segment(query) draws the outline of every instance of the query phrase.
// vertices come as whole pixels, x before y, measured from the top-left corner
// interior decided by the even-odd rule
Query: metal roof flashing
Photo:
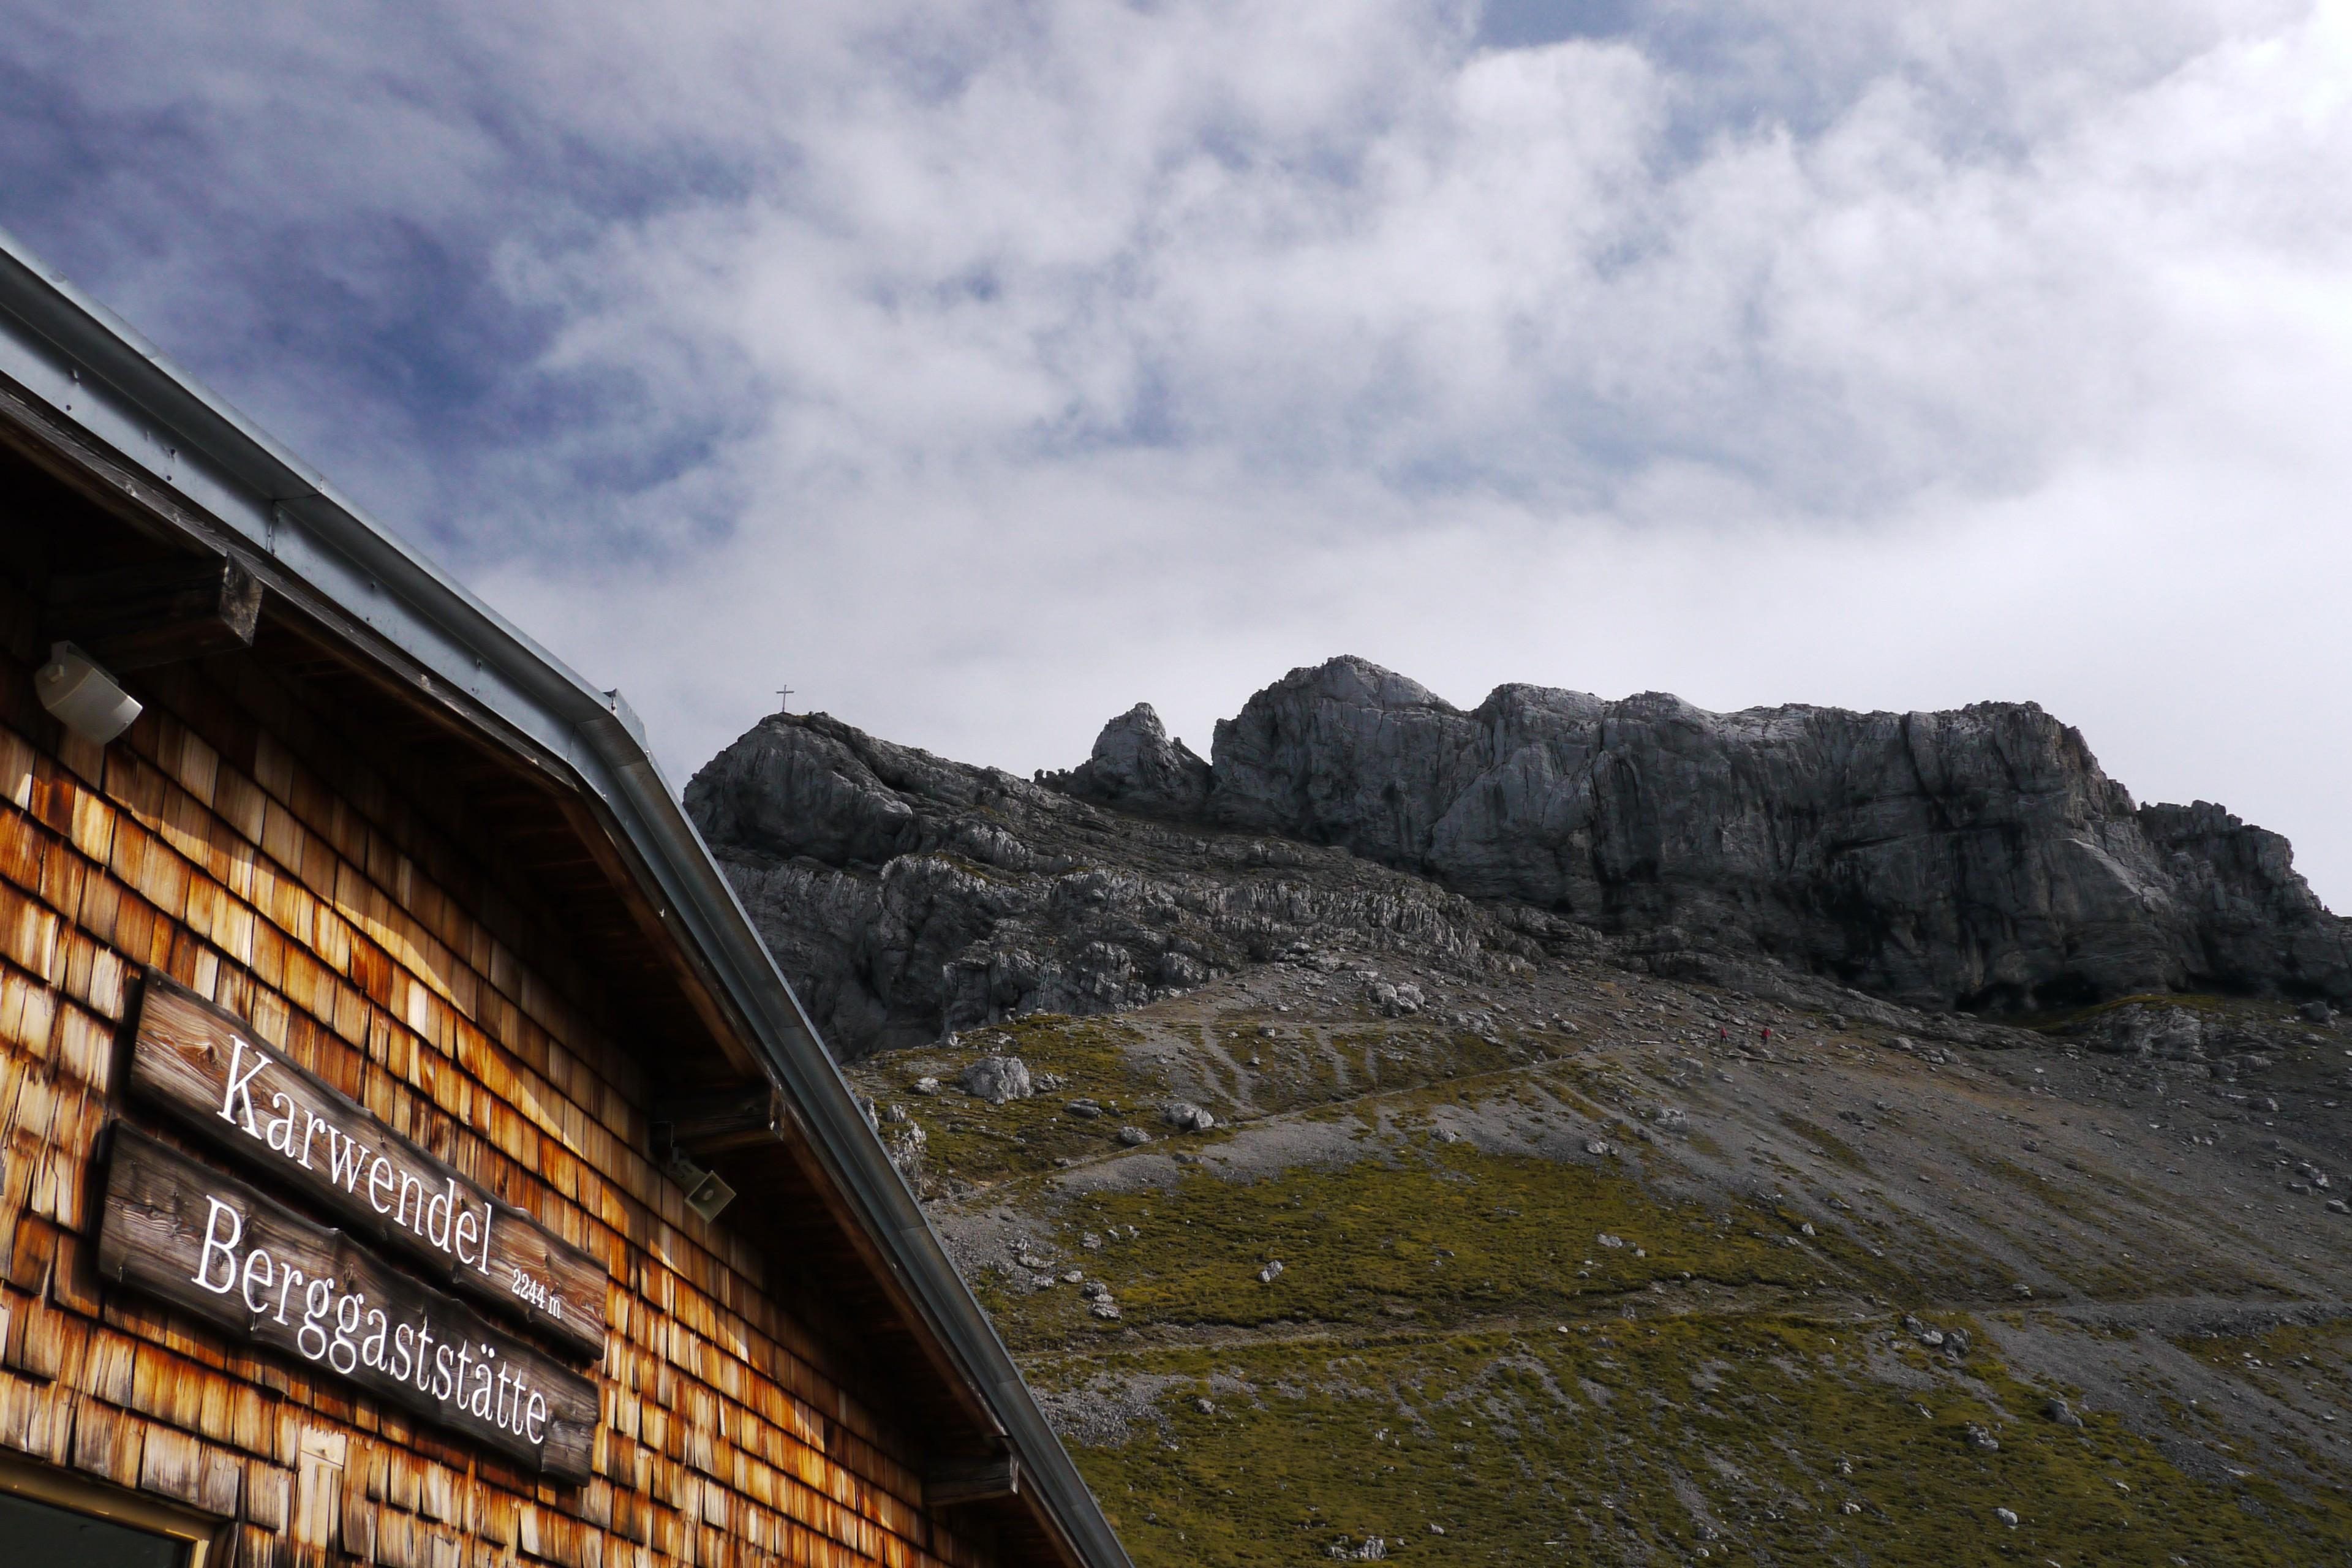
[[[1013,1445],[1031,1483],[1025,1491],[1080,1563],[1123,1568],[1130,1562],[1042,1414],[999,1336],[953,1268],[933,1228],[887,1157],[800,1005],[652,755],[642,721],[618,691],[597,689],[457,583],[178,367],[121,320],[47,269],[13,236],[0,228],[0,373],[46,404],[56,418],[157,480],[417,666],[564,763],[618,825],[675,921],[667,923],[719,978],[770,1073],[803,1111],[814,1150],[866,1221],[881,1251]]]

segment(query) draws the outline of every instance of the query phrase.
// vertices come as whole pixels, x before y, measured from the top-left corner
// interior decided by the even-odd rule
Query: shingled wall
[[[843,1385],[847,1376],[762,1290],[763,1259],[725,1227],[701,1223],[646,1155],[645,1068],[602,1028],[593,984],[565,952],[561,918],[460,842],[446,808],[367,763],[293,686],[242,658],[141,673],[147,714],[104,752],[65,737],[33,701],[34,617],[19,589],[0,587],[0,1446],[221,1517],[226,1563],[432,1564],[984,1564],[991,1553],[924,1512],[913,1445]],[[606,1264],[612,1337],[595,1376],[604,1406],[587,1486],[553,1487],[291,1361],[262,1352],[96,1277],[94,1151],[110,1117],[173,1136],[120,1090],[119,1026],[149,963],[249,1020],[257,1036]]]

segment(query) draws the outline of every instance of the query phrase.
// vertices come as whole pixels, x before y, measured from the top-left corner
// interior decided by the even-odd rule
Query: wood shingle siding
[[[240,653],[142,672],[145,715],[105,751],[64,737],[32,701],[30,667],[42,651],[33,595],[21,581],[0,589],[0,1446],[231,1521],[221,1563],[705,1566],[989,1563],[993,1552],[922,1506],[922,1453],[905,1424],[852,1393],[858,1369],[791,1310],[768,1250],[695,1216],[648,1152],[645,1060],[661,1058],[661,1040],[614,1038],[614,1009],[566,931],[566,910],[466,829],[464,809],[379,758],[281,672]],[[110,1117],[121,1117],[209,1162],[220,1158],[123,1094],[119,1037],[139,973],[150,964],[247,1021],[254,1037],[599,1261],[610,1274],[605,1354],[587,1367],[602,1405],[586,1484],[560,1488],[332,1378],[97,1277],[94,1151]]]

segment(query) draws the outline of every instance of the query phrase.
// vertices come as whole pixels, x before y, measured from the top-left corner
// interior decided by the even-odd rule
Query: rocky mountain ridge
[[[1025,780],[883,742],[825,716],[770,717],[695,778],[688,805],[845,1067],[847,1080],[1139,1564],[1251,1568],[1337,1561],[1822,1563],[2352,1563],[2352,1297],[2347,1297],[2352,1016],[2325,1001],[2341,930],[2294,878],[2284,842],[2209,807],[2137,807],[2067,730],[2028,708],[1903,717],[1798,710],[1731,716],[1509,688],[1467,715],[1371,667],[1341,660],[1261,692],[1201,760],[1139,706],[1071,773]],[[2014,976],[2029,1006],[2129,985],[2116,999],[2000,1018],[1952,1010],[1952,975]]]
[[[2210,805],[2140,806],[2102,771],[2079,733],[2031,704],[1981,704],[1950,713],[1891,714],[1795,706],[1717,715],[1656,693],[1615,701],[1532,686],[1505,686],[1468,711],[1367,660],[1345,658],[1291,672],[1219,725],[1208,762],[1170,738],[1147,704],[1113,720],[1079,768],[1028,780],[881,742],[824,715],[770,717],[714,759],[689,784],[687,804],[827,1037],[845,1058],[1033,1010],[1088,1014],[1137,1006],[1259,961],[1308,933],[1344,930],[1377,942],[1538,954],[1605,948],[1657,973],[1699,979],[1776,970],[1931,1011],[2041,1011],[2142,993],[2204,991],[2289,998],[2352,999],[2352,924],[2327,912],[2294,871],[2287,841]]]
[[[1573,691],[1507,684],[1467,712],[1368,660],[1345,658],[1291,672],[1217,726],[1212,763],[1169,742],[1146,707],[1111,721],[1087,763],[1050,782],[1076,795],[1129,810],[1281,834],[1424,874],[1467,896],[1528,902],[1618,934],[1681,928],[1721,943],[1749,946],[1914,1006],[2009,1009],[2073,1005],[2141,991],[2205,989],[2309,996],[2352,997],[2352,925],[2329,914],[2294,869],[2288,842],[2208,804],[2140,806],[2102,771],[2080,734],[2032,704],[1985,703],[1949,712],[1900,714],[1790,706],[1717,715],[1657,692],[1611,701]]]
[[[1030,1012],[1102,1015],[1177,994],[1276,955],[1300,940],[1345,934],[1365,945],[1466,963],[1481,955],[1598,946],[1601,940],[1578,923],[1524,908],[1485,904],[1337,849],[1108,812],[1033,782],[878,741],[824,715],[769,717],[698,773],[687,792],[689,810],[830,1047],[845,1060]]]

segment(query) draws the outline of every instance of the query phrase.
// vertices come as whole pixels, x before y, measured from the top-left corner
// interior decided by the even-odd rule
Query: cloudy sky
[[[0,37],[0,221],[646,719],[676,783],[773,702],[775,687],[883,735],[1021,771],[1080,760],[1103,718],[1143,698],[1204,752],[1213,721],[1291,666],[1360,652],[1468,705],[1505,679],[1619,694],[1664,689],[1717,710],[1794,700],[1903,710],[2032,698],[2068,720],[2141,799],[2210,798],[2290,835],[2322,896],[2352,910],[2352,7],[2245,0],[1687,3],[1678,0],[1213,0],[647,5],[98,5],[9,0]]]

